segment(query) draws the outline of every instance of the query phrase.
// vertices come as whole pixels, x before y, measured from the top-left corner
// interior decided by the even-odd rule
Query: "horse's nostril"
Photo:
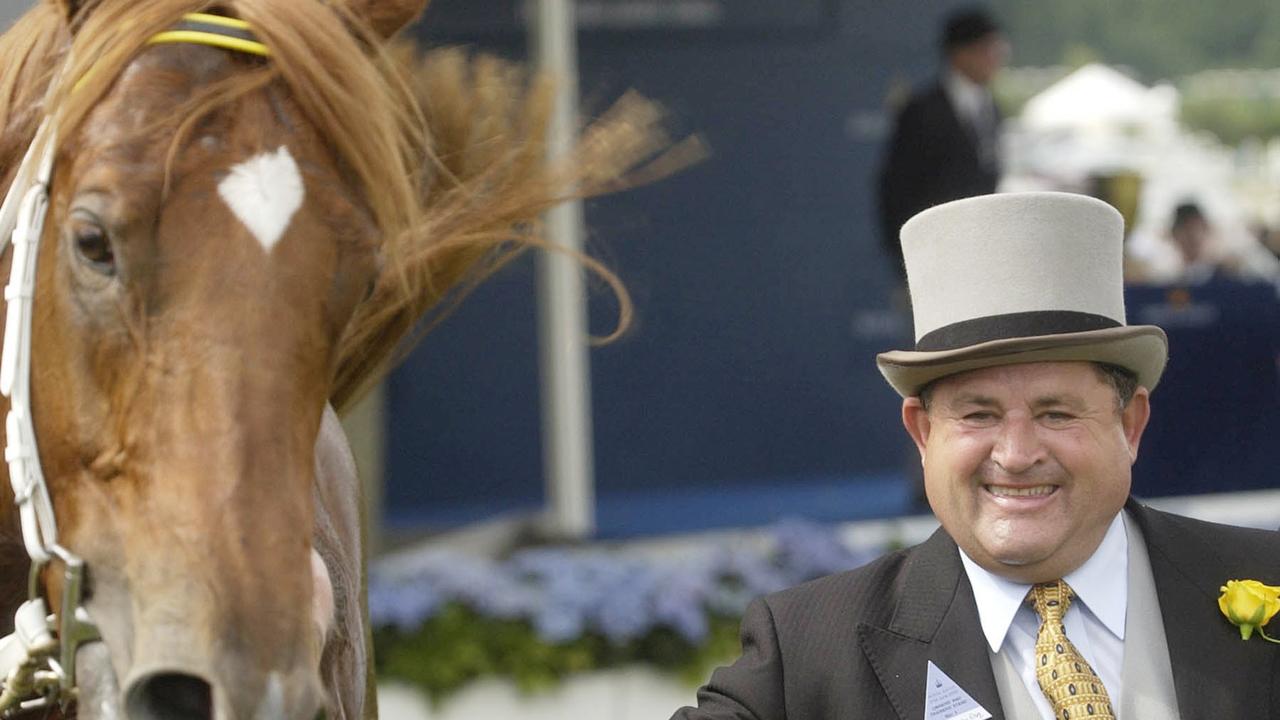
[[[211,720],[213,716],[212,694],[210,684],[196,676],[174,673],[160,673],[137,683],[130,692],[126,702],[128,715],[131,719],[144,720]]]

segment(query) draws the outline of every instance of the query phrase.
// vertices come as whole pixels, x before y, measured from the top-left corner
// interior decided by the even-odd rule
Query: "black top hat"
[[[944,24],[941,42],[944,51],[948,51],[982,39],[1001,30],[994,18],[986,9],[980,6],[973,6],[955,11],[947,16]]]

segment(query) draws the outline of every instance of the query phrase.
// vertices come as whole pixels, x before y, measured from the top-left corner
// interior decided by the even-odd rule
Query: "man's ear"
[[[376,33],[384,38],[388,38],[415,20],[425,9],[430,0],[346,0],[347,6],[354,15],[363,19]]]
[[[903,400],[902,411],[902,421],[905,428],[917,447],[922,459],[924,458],[931,427],[931,422],[928,412],[924,407],[919,397],[908,397]]]
[[[1121,410],[1121,421],[1131,458],[1131,463],[1136,462],[1140,441],[1150,416],[1150,397],[1147,388],[1139,386],[1127,405]]]

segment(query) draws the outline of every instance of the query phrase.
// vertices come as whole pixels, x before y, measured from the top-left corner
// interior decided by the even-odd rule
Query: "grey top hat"
[[[1108,204],[1086,196],[1065,193],[1037,192],[987,195],[950,202],[918,213],[901,228],[901,239],[913,309],[915,333],[915,350],[886,352],[877,356],[877,365],[889,384],[904,397],[918,394],[925,385],[941,377],[984,367],[1040,361],[1094,361],[1117,365],[1136,373],[1139,384],[1153,390],[1167,361],[1167,337],[1158,326],[1126,326],[1123,290],[1123,221],[1120,214]]]

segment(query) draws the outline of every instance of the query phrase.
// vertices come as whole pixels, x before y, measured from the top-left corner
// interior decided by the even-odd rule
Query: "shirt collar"
[[[982,105],[989,98],[987,89],[954,70],[949,69],[944,75],[944,84],[948,96],[963,118],[971,120],[978,114]]]
[[[1084,564],[1064,578],[1077,597],[1111,633],[1123,641],[1127,603],[1127,537],[1121,512],[1116,514],[1098,548]],[[960,557],[972,587],[983,632],[993,652],[998,652],[1019,609],[1023,605],[1030,585],[1008,580],[982,569],[960,549]]]

